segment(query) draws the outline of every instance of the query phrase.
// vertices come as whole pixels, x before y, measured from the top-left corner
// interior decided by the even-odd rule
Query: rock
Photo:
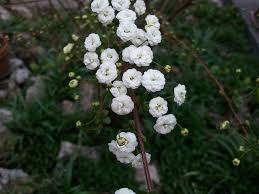
[[[94,102],[96,98],[97,100],[98,92],[97,87],[96,85],[86,81],[82,81],[80,84],[80,96],[81,96],[80,100],[80,104],[83,110],[86,110],[84,111],[91,109],[93,101]]]
[[[8,94],[8,90],[6,89],[0,89],[0,100],[3,99],[7,98]]]
[[[65,114],[71,114],[75,112],[75,104],[71,101],[67,100],[63,100],[62,104],[62,108]]]
[[[5,122],[3,123],[10,122],[13,118],[13,116],[11,111],[3,108],[0,108],[0,122]]]
[[[97,147],[93,147],[81,146],[81,149],[79,146],[67,141],[63,141],[65,142],[61,142],[61,147],[58,155],[58,159],[67,159],[71,156],[79,149],[80,149],[79,152],[81,155],[86,157],[90,159],[97,160],[100,158],[99,153],[97,150]]]
[[[25,65],[24,64],[23,60],[22,60],[18,58],[13,58],[9,60],[9,64],[10,62],[12,72],[19,68],[21,68]]]
[[[38,100],[42,98],[44,94],[44,79],[40,76],[35,76],[37,77],[33,77],[32,80],[34,82],[33,85],[32,85],[28,88],[26,92],[26,96],[25,98],[27,102],[35,102],[33,101]]]
[[[8,169],[0,168],[0,189],[1,191],[3,187],[11,182],[21,178],[28,177],[28,174],[23,171],[19,169]]]
[[[25,66],[24,68],[20,68],[15,71],[14,74],[14,80],[15,80],[17,84],[22,84],[29,78],[30,72]]]
[[[32,19],[33,15],[31,11],[31,10],[26,7],[22,5],[13,5],[12,7],[11,5],[11,10],[13,11],[18,15],[24,17],[28,19]]]
[[[0,22],[1,20],[6,21],[11,19],[11,15],[9,11],[7,10],[2,6],[0,6]]]
[[[0,140],[2,138],[2,134],[6,133],[7,131],[8,133],[8,130],[6,126],[1,122],[0,123],[0,134],[1,136]]]
[[[135,169],[135,177],[136,181],[140,184],[141,189],[145,189],[146,188],[146,184],[145,173],[143,168],[137,168],[139,169]],[[160,177],[157,169],[155,165],[149,165],[149,169],[151,178],[152,181],[158,185],[160,185]]]
[[[217,6],[222,7],[223,5],[223,4],[222,0],[211,0],[211,2],[216,4]]]

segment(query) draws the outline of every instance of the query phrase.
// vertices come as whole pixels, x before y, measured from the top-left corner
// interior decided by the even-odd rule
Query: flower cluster
[[[121,132],[117,135],[116,140],[112,140],[108,145],[109,145],[109,151],[110,151],[116,156],[117,160],[121,162],[121,163],[130,164],[134,167],[137,168],[142,168],[143,166],[143,164],[141,154],[135,155],[133,153],[135,150],[138,144],[137,139],[134,133],[128,132]],[[149,163],[151,159],[151,155],[148,153],[146,153],[146,157],[148,161]]]
[[[164,74],[158,70],[153,68],[149,68],[153,62],[154,57],[152,47],[160,44],[162,39],[160,29],[160,23],[158,18],[154,15],[147,15],[145,18],[145,24],[142,29],[137,26],[136,21],[138,16],[145,14],[146,10],[146,6],[144,0],[136,0],[132,6],[130,0],[99,0],[93,0],[91,4],[91,9],[97,16],[99,22],[106,26],[112,24],[115,19],[118,20],[119,25],[117,27],[116,34],[120,40],[121,45],[127,42],[127,46],[122,49],[119,53],[113,48],[106,48],[98,54],[98,49],[102,44],[101,40],[98,34],[92,33],[86,37],[84,45],[87,51],[84,57],[84,63],[87,69],[92,70],[97,69],[96,73],[96,77],[99,83],[105,84],[111,86],[110,91],[113,97],[111,105],[112,111],[119,115],[126,115],[131,113],[135,107],[134,103],[131,97],[128,93],[129,90],[135,90],[140,87],[144,87],[147,92],[158,92],[164,89],[166,82]],[[142,159],[140,154],[136,155],[133,153],[138,145],[137,139],[134,133],[128,132],[122,132],[117,135],[116,140],[109,142],[109,150],[116,156],[117,160],[123,163],[129,164],[137,168],[142,167]],[[171,132],[177,124],[177,120],[173,114],[168,114],[168,102],[163,98],[159,96],[150,100],[149,105],[149,112],[153,117],[157,119],[153,129],[160,134],[167,134]],[[186,94],[186,87],[180,84],[174,88],[174,101],[180,106],[184,103]],[[146,153],[146,157],[149,163],[151,158],[150,154]],[[123,70],[118,69],[120,65],[128,67]]]

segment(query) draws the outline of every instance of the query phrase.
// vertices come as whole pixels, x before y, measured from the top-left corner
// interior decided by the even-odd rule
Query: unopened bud
[[[77,121],[76,124],[75,124],[77,128],[80,128],[82,126],[82,122],[81,121]]]
[[[170,73],[172,69],[173,68],[169,65],[166,65],[164,68],[164,69],[166,73]]]
[[[181,135],[185,137],[189,135],[189,130],[186,128],[182,128],[181,131]]]
[[[241,161],[237,158],[235,158],[235,160],[234,158],[232,162],[234,166],[239,166],[240,162]]]
[[[72,88],[74,88],[78,86],[78,80],[74,79],[72,79],[69,83],[69,87]]]
[[[73,78],[75,75],[75,73],[73,72],[69,72],[68,76],[69,78]]]
[[[220,129],[223,130],[229,128],[230,124],[231,123],[227,120],[225,121],[220,125]]]

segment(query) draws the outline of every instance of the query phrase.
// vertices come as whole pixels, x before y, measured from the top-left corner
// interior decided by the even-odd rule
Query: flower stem
[[[147,192],[152,192],[152,181],[150,175],[149,168],[146,156],[143,140],[143,135],[141,127],[139,114],[138,111],[138,104],[137,99],[134,92],[132,90],[131,96],[133,100],[135,106],[133,111],[133,115],[134,123],[137,133],[137,137],[140,147],[142,158],[144,171],[145,173],[146,182],[147,186]]]

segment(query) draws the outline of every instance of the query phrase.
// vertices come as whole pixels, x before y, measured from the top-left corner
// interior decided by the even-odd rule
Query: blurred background
[[[99,91],[94,75],[83,66],[84,39],[89,33],[96,32],[103,34],[101,38],[106,39],[113,36],[114,27],[103,27],[89,8],[90,0],[0,0],[0,174],[0,194],[105,194],[112,193],[122,187],[128,187],[140,194],[145,192],[145,177],[142,169],[135,170],[129,166],[119,163],[109,151],[107,144],[116,136],[118,129],[125,128],[118,121],[133,122],[127,117],[118,119],[110,110],[111,95],[105,95],[104,111],[100,111]],[[173,92],[173,87],[180,83],[185,84],[187,88],[187,98],[185,104],[180,107],[173,105],[173,99],[169,99],[170,106],[180,123],[186,130],[174,129],[168,136],[162,136],[154,132],[153,127],[155,121],[145,111],[145,106],[141,107],[141,122],[145,130],[146,148],[152,155],[150,168],[155,194],[259,194],[259,87],[259,40],[259,0],[235,0],[231,1],[209,0],[151,0],[149,4],[149,12],[159,15],[165,26],[162,44],[154,48],[155,60],[159,65],[160,70],[164,72],[169,80],[165,90],[161,95],[170,96]],[[242,128],[215,84],[204,67],[204,62],[209,70],[224,87],[241,121]],[[71,71],[80,82],[77,88],[71,89],[68,84],[71,79]],[[74,44],[73,52],[64,54],[63,49],[69,43]],[[173,34],[178,39],[170,40],[167,33]],[[148,94],[144,94],[142,100],[148,99]],[[164,68],[169,65],[170,71]],[[242,127],[248,132],[244,134]]]

